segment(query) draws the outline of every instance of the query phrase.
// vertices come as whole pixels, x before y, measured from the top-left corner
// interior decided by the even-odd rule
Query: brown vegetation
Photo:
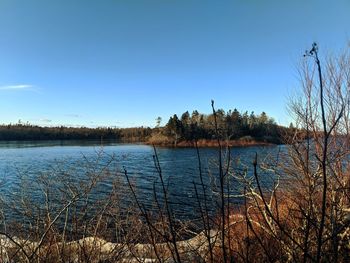
[[[253,139],[249,140],[241,139],[237,140],[231,140],[223,142],[229,147],[238,147],[259,146],[266,146],[273,145],[273,143],[265,142],[261,141],[257,141]],[[213,140],[201,139],[195,142],[191,141],[181,141],[177,143],[177,147],[193,147],[197,144],[198,147],[219,147],[217,140]],[[163,142],[159,144],[155,144],[155,145],[164,146],[173,146],[173,143],[168,141],[167,144]]]

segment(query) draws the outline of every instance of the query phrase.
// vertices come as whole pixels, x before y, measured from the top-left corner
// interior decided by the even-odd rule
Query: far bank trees
[[[216,111],[217,124],[219,133],[217,136],[214,127],[214,118],[213,114],[202,114],[195,110],[190,116],[188,110],[182,114],[180,119],[176,114],[170,117],[164,129],[163,133],[172,140],[175,146],[180,140],[189,141],[203,139],[212,140],[219,136],[223,140],[236,140],[241,138],[250,139],[254,139],[262,141],[277,143],[281,143],[281,127],[277,125],[273,118],[269,117],[265,112],[258,114],[245,112],[242,114],[236,109],[225,112],[222,108]]]

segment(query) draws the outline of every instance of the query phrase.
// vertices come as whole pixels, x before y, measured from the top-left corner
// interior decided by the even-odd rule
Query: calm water
[[[29,192],[29,197],[39,203],[43,201],[42,193],[32,185],[28,186],[24,181],[35,182],[41,175],[50,178],[64,174],[75,182],[84,181],[90,174],[97,173],[103,174],[108,172],[111,176],[106,178],[97,186],[92,198],[96,200],[103,198],[105,193],[111,190],[112,179],[119,178],[121,182],[126,183],[124,169],[127,171],[137,190],[137,195],[146,206],[151,207],[155,193],[161,203],[163,199],[160,179],[154,164],[154,152],[151,146],[136,144],[120,144],[111,142],[101,146],[99,142],[47,141],[43,142],[0,142],[0,175],[2,179],[2,194],[9,197],[16,193],[20,192],[21,187]],[[189,217],[193,216],[197,201],[193,184],[199,184],[199,167],[196,149],[192,148],[157,148],[158,155],[166,188],[168,192],[173,211],[179,216]],[[216,193],[215,186],[218,170],[218,150],[214,148],[200,148],[200,155],[204,182],[208,190],[208,197],[214,204],[216,201]],[[253,159],[257,151],[260,160],[269,155],[275,156],[280,146],[265,147],[233,148],[231,152],[231,159],[236,170],[241,172],[247,169],[247,174],[251,173]],[[121,196],[125,195],[124,202],[127,207],[130,196],[129,188],[125,186],[118,189]],[[240,190],[238,182],[232,182],[232,191],[237,194]],[[262,183],[271,184],[271,177],[265,176]]]

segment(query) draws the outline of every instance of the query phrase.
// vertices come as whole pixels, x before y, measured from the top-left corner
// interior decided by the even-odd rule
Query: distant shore
[[[80,141],[89,142],[94,141],[103,144],[109,141],[124,143],[138,143],[166,147],[195,147],[196,145],[193,138],[196,138],[198,147],[218,147],[219,143],[216,139],[217,136],[209,124],[205,124],[204,119],[208,122],[210,116],[202,115],[204,124],[192,123],[190,126],[186,121],[184,125],[178,118],[174,129],[170,123],[163,127],[152,128],[146,127],[124,128],[90,128],[82,127],[78,128],[72,127],[42,127],[28,124],[0,125],[0,141]],[[220,143],[223,146],[238,147],[265,146],[283,143],[283,138],[281,134],[287,134],[289,130],[272,123],[258,126],[254,128],[243,127],[239,133],[238,127],[235,131],[234,135],[230,135],[231,140],[227,140],[223,139]],[[233,134],[232,130],[231,132],[226,134]]]
[[[269,146],[276,145],[275,143],[260,141],[253,140],[249,141],[239,140],[227,140],[225,141],[220,141],[221,146],[238,147],[242,147],[263,146]],[[148,145],[152,145],[164,147],[176,147],[180,148],[195,147],[196,145],[194,141],[180,141],[175,144],[174,142],[165,141],[161,142],[151,142],[149,141],[145,143]],[[208,147],[219,147],[219,144],[217,140],[216,140],[201,139],[197,141],[197,146],[201,148]]]

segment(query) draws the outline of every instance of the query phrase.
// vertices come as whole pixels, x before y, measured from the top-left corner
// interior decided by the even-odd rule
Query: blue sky
[[[177,0],[106,0],[102,1],[78,0],[0,0],[0,123],[15,123],[19,120],[41,125],[81,125],[93,127],[100,126],[154,126],[157,116],[162,116],[164,125],[171,114],[195,110],[210,114],[210,101],[214,98],[217,108],[254,111],[258,113],[265,111],[280,124],[288,124],[290,120],[286,108],[289,95],[299,89],[297,67],[304,51],[315,41],[319,43],[321,53],[334,52],[346,47],[350,38],[350,4],[348,0],[329,1],[321,0],[266,1],[250,0],[233,1]]]

